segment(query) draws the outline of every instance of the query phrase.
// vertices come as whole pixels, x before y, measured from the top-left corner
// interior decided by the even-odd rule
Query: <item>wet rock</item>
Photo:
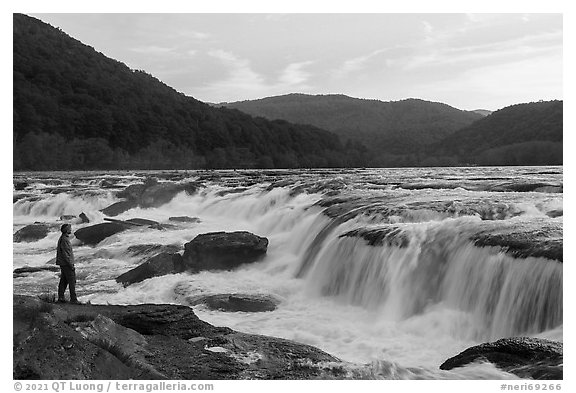
[[[563,192],[563,186],[558,184],[540,183],[520,183],[512,182],[510,183],[506,183],[495,185],[489,188],[488,191],[505,192],[542,192],[559,193]]]
[[[266,312],[275,310],[280,302],[279,300],[269,295],[239,294],[219,294],[215,295],[204,296],[197,298],[190,298],[188,300],[191,305],[197,305],[202,304],[211,309],[227,312]]]
[[[31,224],[33,225],[28,225],[22,228],[13,234],[13,242],[32,242],[37,241],[44,238],[48,235],[49,230],[49,226],[45,224]]]
[[[63,215],[59,217],[59,220],[62,221],[70,221],[76,218],[76,216],[74,215]]]
[[[173,217],[169,217],[169,221],[180,222],[194,223],[198,223],[202,221],[197,217],[181,216],[175,216]]]
[[[105,179],[104,179],[100,181],[99,186],[103,188],[113,188],[117,186],[111,181],[106,179]]]
[[[238,188],[233,188],[225,190],[220,191],[215,194],[219,196],[221,197],[226,195],[231,194],[241,193],[246,191],[250,188],[242,187],[236,187]]]
[[[29,184],[26,182],[15,182],[14,185],[14,189],[17,191],[21,191],[25,189]]]
[[[134,219],[130,219],[126,220],[126,222],[135,224],[143,226],[156,226],[160,224],[156,221],[147,219],[139,218],[132,218]]]
[[[563,260],[563,241],[562,237],[554,237],[551,234],[541,230],[526,230],[521,232],[517,230],[515,231],[497,233],[491,232],[484,232],[478,233],[472,236],[472,240],[476,246],[483,247],[490,246],[495,247],[499,247],[508,254],[516,258],[541,257],[562,262]]]
[[[100,210],[103,213],[108,216],[116,216],[125,212],[138,206],[136,202],[131,200],[124,201],[120,201],[113,204],[105,208]]]
[[[548,216],[552,218],[554,218],[558,217],[563,216],[563,209],[554,209],[556,210],[549,211],[545,214]]]
[[[559,342],[529,337],[512,337],[474,346],[447,360],[439,368],[443,370],[449,370],[467,365],[474,362],[490,362],[502,370],[515,374],[522,378],[543,379],[563,379],[563,344]]]
[[[405,232],[399,227],[391,225],[387,225],[379,228],[360,228],[352,230],[340,235],[340,237],[359,237],[365,240],[369,246],[380,246],[384,245],[395,246],[402,248],[409,246],[409,238]]]
[[[86,244],[93,245],[97,244],[106,238],[115,234],[123,231],[129,228],[125,225],[109,222],[111,223],[102,223],[80,229],[74,232],[74,236]]]
[[[44,271],[59,272],[60,270],[59,266],[37,266],[33,267],[29,266],[25,266],[20,268],[14,269],[13,274],[18,275],[22,275],[32,273],[40,272]]]
[[[216,232],[203,234],[199,235],[190,242],[185,244],[185,249],[183,257],[184,261],[188,269],[195,270],[228,270],[233,269],[242,264],[254,262],[263,258],[267,251],[268,239],[253,234],[248,232],[241,231],[237,232]]]
[[[86,214],[83,212],[79,215],[79,219],[80,218],[82,223],[89,223],[90,221]]]
[[[190,307],[173,305],[151,304],[127,306],[95,305],[48,304],[30,297],[14,295],[13,306],[14,317],[13,362],[14,379],[33,378],[56,379],[151,379],[164,377],[175,380],[244,379],[297,379],[346,378],[340,360],[314,347],[278,338],[240,333],[225,327],[215,327],[199,319]]]
[[[126,252],[134,256],[150,255],[154,254],[165,253],[175,253],[182,250],[182,246],[175,244],[164,245],[162,244],[141,244],[137,245],[132,245],[127,248]]]
[[[183,183],[164,182],[160,183],[156,178],[147,178],[143,184],[134,184],[127,187],[116,195],[126,200],[117,202],[100,211],[109,216],[115,216],[133,208],[138,207],[144,208],[157,207],[161,206],[169,202],[179,193],[183,191],[190,195],[194,194],[201,185],[195,182]]]
[[[135,283],[143,281],[149,278],[161,276],[168,274],[179,273],[183,272],[185,269],[181,255],[177,253],[163,253],[156,255],[137,267],[132,269],[116,278],[117,282],[121,283],[125,286]]]

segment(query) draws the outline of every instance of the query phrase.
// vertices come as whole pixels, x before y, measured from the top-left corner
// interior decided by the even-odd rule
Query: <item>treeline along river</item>
[[[35,223],[42,223],[47,232],[33,239],[13,239],[13,268],[29,268],[14,273],[14,293],[37,294],[56,291],[58,273],[54,267],[55,248],[62,222],[72,222],[73,231],[106,221],[107,214],[118,220],[140,218],[159,222],[156,228],[135,225],[90,246],[72,237],[76,260],[79,298],[94,304],[172,303],[192,306],[200,319],[240,331],[281,337],[316,346],[344,360],[360,364],[371,363],[375,374],[388,378],[508,378],[512,376],[485,364],[442,372],[437,365],[471,345],[510,336],[532,336],[562,341],[563,307],[562,240],[563,192],[562,167],[454,168],[238,171],[88,172],[14,173],[13,232]],[[182,272],[155,277],[125,286],[115,279],[162,250],[180,250],[200,233],[246,231],[269,239],[266,257],[230,271]],[[266,312],[227,312],[211,309],[197,299],[218,294],[257,295],[273,301],[277,308]],[[128,186],[145,183],[171,187],[182,186],[181,191],[144,204],[127,205],[112,213],[104,208],[122,200],[117,194]],[[90,222],[78,218],[82,212]]]

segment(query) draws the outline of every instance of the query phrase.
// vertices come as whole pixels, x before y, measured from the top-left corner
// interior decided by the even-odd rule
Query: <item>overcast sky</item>
[[[541,100],[562,99],[562,14],[32,14],[110,57],[125,63],[131,68],[144,70],[179,91],[203,101],[214,102],[246,100],[297,92],[313,94],[340,93],[355,97],[389,101],[413,97],[446,103],[461,109],[498,109],[512,104]]]

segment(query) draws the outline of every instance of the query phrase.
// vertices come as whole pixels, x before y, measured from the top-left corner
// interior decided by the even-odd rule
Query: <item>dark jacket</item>
[[[67,235],[63,234],[59,239],[57,249],[56,264],[62,266],[69,266],[74,267],[74,257],[72,247]]]

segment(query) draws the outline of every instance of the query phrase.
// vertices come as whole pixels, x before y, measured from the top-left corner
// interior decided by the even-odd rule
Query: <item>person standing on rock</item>
[[[58,302],[66,302],[64,295],[67,287],[69,287],[70,295],[70,302],[74,304],[81,304],[77,299],[75,288],[76,281],[73,250],[69,238],[68,238],[72,231],[72,228],[70,224],[65,224],[61,226],[62,234],[58,241],[57,248],[56,264],[60,266],[61,272],[58,288]]]

